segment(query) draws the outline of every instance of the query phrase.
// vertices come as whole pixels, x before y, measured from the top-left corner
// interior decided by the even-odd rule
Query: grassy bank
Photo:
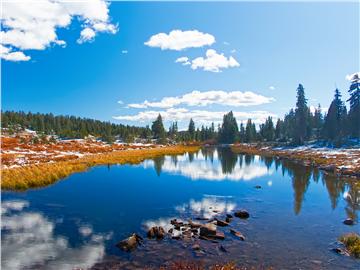
[[[232,147],[232,151],[241,154],[247,154],[267,156],[290,159],[301,163],[305,165],[309,165],[316,166],[326,171],[337,174],[351,176],[359,178],[360,176],[360,151],[355,149],[341,149],[337,150],[329,149],[304,147],[300,148],[277,148],[260,144],[237,144]]]
[[[147,159],[155,158],[164,155],[171,155],[182,154],[186,152],[194,152],[198,150],[199,146],[188,146],[178,145],[159,148],[132,150],[115,151],[110,153],[104,153],[85,156],[74,160],[46,163],[35,164],[27,166],[7,169],[2,170],[1,188],[5,190],[23,190],[31,188],[41,187],[49,185],[72,174],[73,173],[85,171],[92,166],[112,164],[137,164]]]

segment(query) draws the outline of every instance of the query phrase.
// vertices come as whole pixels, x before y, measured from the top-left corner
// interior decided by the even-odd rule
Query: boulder
[[[354,220],[350,218],[348,218],[342,222],[346,225],[354,225]]]
[[[121,249],[128,252],[133,250],[136,249],[139,244],[141,244],[142,239],[143,240],[141,236],[140,236],[135,233],[134,232],[131,236],[117,243],[116,246]]]
[[[246,219],[250,217],[248,216],[250,216],[248,211],[246,210],[239,210],[235,212],[234,215],[239,218]]]
[[[151,238],[162,239],[165,237],[165,229],[164,231],[163,227],[159,226],[155,226],[151,228],[150,228],[148,232],[147,233],[148,238],[153,239]]]
[[[230,233],[237,237],[241,240],[244,241],[245,239],[246,238],[242,235],[243,234],[233,229],[230,229]]]
[[[197,223],[193,222],[190,220],[189,222],[189,226],[192,228],[199,228],[203,225],[201,223]]]
[[[211,223],[207,223],[203,225],[200,228],[200,235],[203,236],[215,235],[216,233],[216,228],[217,228],[215,224]]]

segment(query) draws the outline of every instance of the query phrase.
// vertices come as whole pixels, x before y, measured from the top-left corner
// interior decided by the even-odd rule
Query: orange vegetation
[[[156,147],[154,146],[143,149],[133,149],[129,148],[121,150],[115,150],[109,145],[110,152],[101,152],[98,154],[90,154],[74,158],[70,154],[70,158],[65,160],[60,160],[53,159],[49,162],[31,163],[24,166],[2,168],[2,180],[1,185],[3,189],[14,190],[22,190],[30,188],[46,186],[53,183],[58,180],[66,177],[75,172],[82,172],[95,165],[118,164],[123,164],[127,163],[136,164],[141,162],[146,159],[155,158],[164,155],[171,155],[182,154],[186,152],[193,152],[198,150],[199,146],[192,146],[179,145],[175,146]]]

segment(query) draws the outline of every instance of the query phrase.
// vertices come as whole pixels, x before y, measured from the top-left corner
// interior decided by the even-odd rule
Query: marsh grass
[[[197,151],[200,147],[196,146],[190,146],[178,145],[176,146],[171,146],[158,148],[131,150],[124,150],[85,156],[74,160],[62,161],[50,163],[43,163],[20,167],[6,169],[2,170],[1,185],[2,189],[9,190],[25,190],[30,188],[43,187],[49,185],[74,173],[86,171],[90,167],[98,165],[127,164],[137,164],[145,160],[165,155],[174,155]]]
[[[350,254],[356,258],[360,258],[360,235],[356,233],[349,233],[340,237],[339,240],[341,242],[344,244],[347,250]]]

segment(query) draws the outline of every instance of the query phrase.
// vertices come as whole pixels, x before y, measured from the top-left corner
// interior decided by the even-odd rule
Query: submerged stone
[[[116,246],[121,249],[128,252],[133,250],[136,249],[139,244],[141,244],[142,239],[143,240],[141,236],[140,236],[135,233],[134,232],[131,236],[117,243]]]
[[[239,210],[234,213],[235,216],[239,218],[246,219],[250,217],[248,216],[250,216],[248,211],[243,209],[241,210]]]

